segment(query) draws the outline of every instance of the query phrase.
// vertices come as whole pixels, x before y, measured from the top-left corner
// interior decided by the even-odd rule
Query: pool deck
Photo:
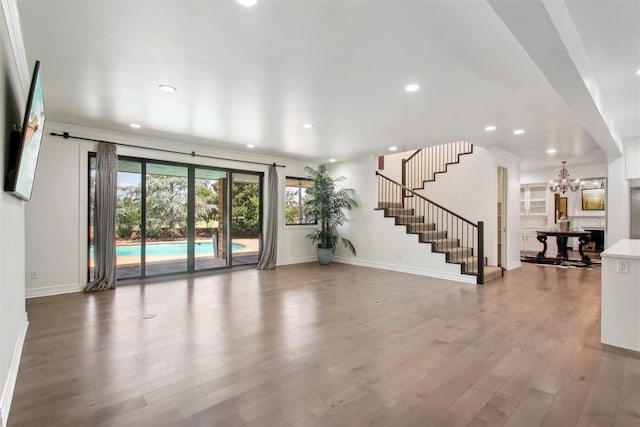
[[[259,251],[259,239],[256,238],[252,239],[233,239],[232,243],[244,245],[244,248],[238,249],[234,249],[232,252],[233,255],[257,255]],[[147,264],[163,263],[173,261],[186,260],[186,255],[177,254],[175,255],[159,255],[147,256],[146,259]],[[128,256],[116,256],[116,266],[120,267],[138,265],[141,261],[141,257],[136,255],[132,255]],[[149,243],[147,245],[171,243],[186,243],[186,239],[182,241],[160,242]],[[215,259],[208,254],[196,254],[195,258],[198,259],[208,258]],[[204,242],[209,243],[211,239],[196,239],[195,243]],[[89,259],[90,268],[94,267],[93,259]],[[127,244],[132,244],[128,242]]]

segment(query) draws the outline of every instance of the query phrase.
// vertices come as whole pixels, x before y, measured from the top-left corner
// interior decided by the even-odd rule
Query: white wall
[[[605,248],[609,247],[621,239],[629,238],[630,232],[630,185],[625,176],[625,157],[621,156],[610,161],[608,165],[608,178],[607,201],[607,206],[612,208],[607,210],[607,229],[605,235]]]
[[[377,162],[376,165],[376,169],[383,175],[390,179],[400,183],[402,182],[402,160],[410,157],[416,150],[403,152],[384,155],[384,169],[381,170],[377,168]]]
[[[333,176],[343,176],[347,179],[341,185],[355,189],[359,207],[350,212],[350,221],[341,230],[342,235],[352,241],[357,251],[357,257],[352,257],[343,247],[338,247],[336,254],[336,261],[363,266],[399,271],[471,283],[475,283],[475,276],[460,276],[460,265],[444,263],[445,255],[431,252],[430,245],[418,242],[418,235],[407,235],[405,226],[395,226],[393,218],[385,218],[383,212],[374,210],[377,206],[377,179],[374,173],[377,167],[377,157],[370,156],[360,159],[341,163],[334,166],[331,171]]]
[[[271,163],[285,164],[286,168],[278,168],[280,188],[279,195],[279,225],[278,265],[312,261],[316,259],[313,245],[303,237],[309,232],[309,227],[284,226],[284,176],[301,176],[305,164],[281,158],[261,156],[251,153],[235,152],[182,142],[176,143],[164,140],[145,138],[131,134],[119,134],[105,131],[49,122],[38,166],[38,174],[32,200],[27,207],[26,219],[27,283],[27,297],[40,296],[79,291],[86,283],[87,201],[88,152],[96,149],[96,144],[47,135],[52,131],[59,133],[67,131],[73,135],[187,152],[195,151],[200,154],[222,157]],[[130,156],[264,172],[266,189],[267,166],[165,153],[120,146],[117,154]],[[32,279],[32,272],[38,277]]]
[[[520,257],[520,174],[520,167],[521,159],[513,154],[495,148],[490,150],[496,161],[496,165],[506,169],[506,207],[505,211],[506,243],[506,261],[503,266],[508,270],[514,269],[521,266]]]
[[[28,324],[25,307],[25,232],[24,209],[25,203],[2,191],[0,198],[0,388],[0,417],[2,425],[6,425],[19,365],[22,348]],[[16,9],[7,10],[11,6],[15,7],[14,2],[3,2],[0,15],[0,68],[2,72],[0,76],[0,124],[2,147],[0,151],[0,175],[3,181],[6,173],[5,164],[10,132],[14,124],[21,125],[24,112],[29,77],[26,68],[22,69],[19,64],[24,65],[24,52],[16,48],[23,47],[19,28],[13,28],[11,32],[6,22],[17,22],[17,17],[10,13]],[[12,47],[11,39],[17,43]],[[21,56],[21,61],[15,60]]]

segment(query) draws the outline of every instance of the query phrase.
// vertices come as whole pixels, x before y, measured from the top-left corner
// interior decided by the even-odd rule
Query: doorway
[[[506,259],[506,182],[507,173],[506,168],[498,166],[497,171],[497,266],[502,267],[505,259]]]

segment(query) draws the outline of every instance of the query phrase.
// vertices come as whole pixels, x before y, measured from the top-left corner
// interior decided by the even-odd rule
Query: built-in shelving
[[[529,185],[521,186],[520,193],[520,215],[547,215],[547,201],[546,186],[537,184],[535,185]]]

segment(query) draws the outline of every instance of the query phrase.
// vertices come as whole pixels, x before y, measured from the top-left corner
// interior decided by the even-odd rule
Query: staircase
[[[484,226],[482,222],[474,223],[458,215],[417,193],[410,188],[376,172],[378,180],[378,205],[376,210],[382,210],[385,217],[394,217],[396,225],[405,227],[407,234],[416,234],[420,243],[429,244],[432,252],[445,254],[445,262],[460,265],[461,274],[476,276],[476,284],[483,284],[488,281],[502,276],[503,268],[488,266],[484,253],[484,238],[483,234]]]

